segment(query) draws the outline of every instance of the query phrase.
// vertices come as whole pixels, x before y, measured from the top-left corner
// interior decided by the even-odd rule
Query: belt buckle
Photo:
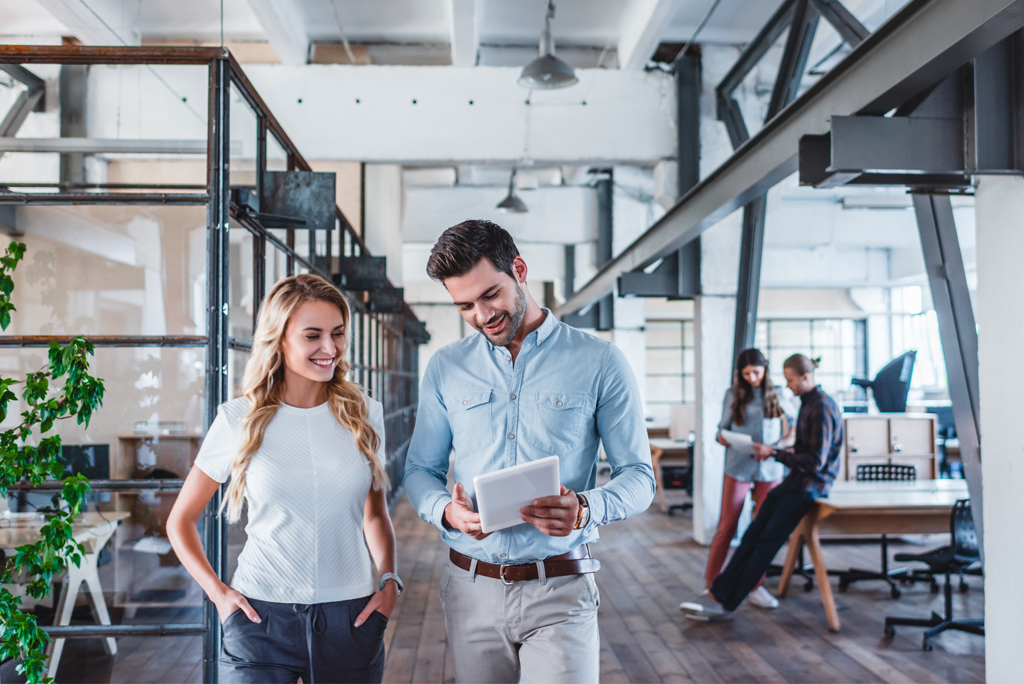
[[[499,577],[505,586],[511,586],[517,581],[506,579],[505,574],[506,569],[511,567],[515,567],[517,566],[501,564],[499,568]]]

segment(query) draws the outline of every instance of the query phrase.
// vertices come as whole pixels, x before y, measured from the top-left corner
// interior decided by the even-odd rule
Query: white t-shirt
[[[326,403],[308,410],[281,404],[265,431],[260,449],[252,456],[246,472],[245,496],[248,506],[247,538],[230,585],[247,597],[272,602],[310,604],[340,601],[368,596],[375,591],[370,557],[363,534],[364,505],[373,479],[366,457],[360,453],[351,433],[337,422]],[[202,444],[194,465],[219,483],[230,477],[232,461],[242,441],[242,421],[249,408],[249,400],[239,397],[220,406],[218,414]],[[377,458],[384,462],[384,432],[382,404],[367,397],[370,423],[381,439]]]

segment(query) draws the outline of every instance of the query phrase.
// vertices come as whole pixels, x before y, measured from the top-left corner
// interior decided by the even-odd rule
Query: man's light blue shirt
[[[443,541],[460,553],[482,561],[499,564],[523,563],[558,555],[598,539],[598,527],[647,509],[654,497],[655,485],[648,440],[637,384],[625,356],[614,345],[560,322],[545,308],[546,318],[538,329],[527,335],[514,364],[507,348],[494,346],[480,332],[440,349],[428,363],[422,383],[416,425],[407,456],[405,483],[409,499],[421,518],[440,528]],[[446,486],[451,452],[454,456],[454,479],[474,498],[473,477],[553,455],[559,456],[561,484],[587,498],[590,508],[590,523],[565,537],[549,537],[527,523],[500,530],[479,542],[457,530],[447,531],[442,524],[443,509],[453,500]],[[611,483],[596,489],[598,450],[602,441],[612,472]]]

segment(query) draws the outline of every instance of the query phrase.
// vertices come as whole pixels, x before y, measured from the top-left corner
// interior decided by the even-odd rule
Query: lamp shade
[[[568,64],[555,56],[555,50],[554,41],[551,34],[550,23],[554,15],[554,4],[549,1],[548,11],[545,21],[545,27],[541,35],[539,47],[539,57],[535,59],[525,66],[518,80],[519,85],[533,89],[555,89],[570,86],[578,82],[577,78],[572,67]]]
[[[523,70],[519,78],[518,83],[523,86],[535,89],[553,89],[567,87],[579,82],[571,66],[562,60],[550,54],[540,56],[529,63]]]
[[[508,195],[498,204],[496,208],[503,213],[524,213],[528,212],[528,206],[515,194],[515,181],[516,173],[514,169],[510,178]]]

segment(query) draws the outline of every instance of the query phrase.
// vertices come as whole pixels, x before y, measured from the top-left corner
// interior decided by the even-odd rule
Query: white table
[[[85,513],[76,518],[73,528],[73,539],[83,545],[85,553],[78,568],[71,562],[56,606],[55,625],[68,625],[82,584],[86,583],[89,588],[89,597],[93,610],[93,614],[99,624],[106,625],[111,624],[98,574],[98,557],[101,550],[122,520],[131,515],[125,511],[99,512]],[[46,520],[19,521],[15,519],[10,526],[0,528],[0,547],[11,553],[16,547],[33,543],[40,538],[40,529]],[[55,678],[64,645],[64,639],[57,638],[51,641],[47,651],[50,657],[47,676]],[[117,654],[116,638],[108,637],[104,639],[104,650],[111,655]]]

